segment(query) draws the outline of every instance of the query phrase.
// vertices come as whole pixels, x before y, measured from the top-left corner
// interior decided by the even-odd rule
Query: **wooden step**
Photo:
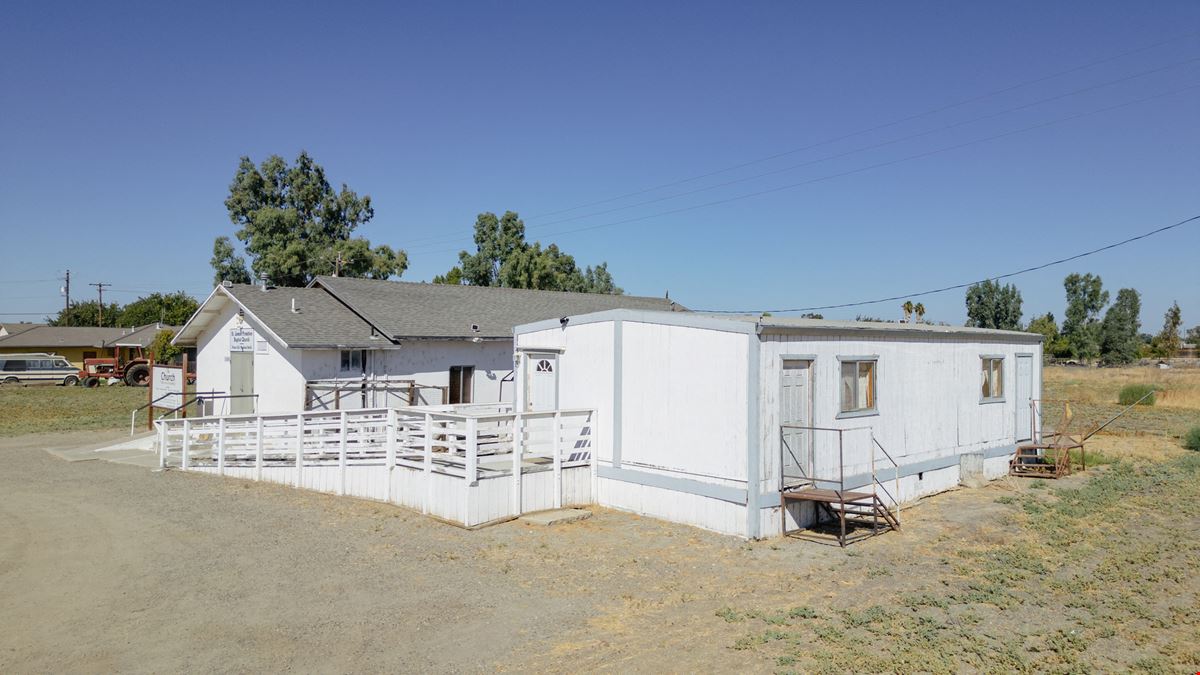
[[[812,488],[805,488],[797,490],[787,490],[782,493],[783,498],[789,500],[821,502],[826,503],[839,503],[872,502],[876,496],[872,493]]]

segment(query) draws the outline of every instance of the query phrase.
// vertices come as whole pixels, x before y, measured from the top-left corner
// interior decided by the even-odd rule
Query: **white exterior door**
[[[812,407],[810,369],[811,362],[804,360],[785,360],[782,364],[780,385],[779,414],[781,425],[811,426],[811,413]],[[812,434],[811,430],[782,427],[780,439],[782,487],[791,487],[807,483],[811,475],[812,449]]]
[[[1018,355],[1016,359],[1016,397],[1015,406],[1016,430],[1015,437],[1017,442],[1030,440],[1032,436],[1032,414],[1031,405],[1033,389],[1033,357],[1028,355]]]
[[[557,354],[551,353],[527,353],[526,358],[526,386],[525,411],[540,411],[553,410],[558,407],[558,361]]]
[[[254,393],[254,353],[250,351],[236,351],[230,353],[230,395],[249,395]],[[229,409],[231,414],[246,414],[255,412],[255,403],[253,397],[243,396],[230,399]]]

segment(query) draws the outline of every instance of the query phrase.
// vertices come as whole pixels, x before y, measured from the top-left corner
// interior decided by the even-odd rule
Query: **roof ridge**
[[[435,288],[437,287],[475,289],[485,289],[492,292],[507,292],[558,295],[570,295],[588,297],[610,297],[629,298],[660,301],[675,304],[679,304],[669,298],[665,297],[604,293],[592,293],[584,291],[561,291],[545,289],[527,289],[499,286],[482,286],[463,284],[435,284],[431,282],[424,282],[384,279],[373,279],[357,277],[338,277],[323,275],[319,275],[314,280],[333,280],[337,283],[348,281],[354,283],[361,282],[415,286]]]

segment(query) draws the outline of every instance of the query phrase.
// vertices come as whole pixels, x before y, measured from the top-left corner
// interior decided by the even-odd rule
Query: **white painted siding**
[[[450,366],[474,366],[472,401],[477,403],[512,402],[516,379],[509,377],[513,368],[512,342],[508,340],[480,342],[440,340],[420,341],[405,341],[400,348],[368,351],[368,374],[383,375],[414,380],[423,385],[448,386]],[[256,342],[266,340],[267,354],[254,353],[254,390],[258,395],[258,411],[264,413],[300,411],[304,409],[306,381],[347,376],[340,372],[340,351],[331,349],[290,349],[271,337],[269,332],[251,316],[246,316],[240,323],[256,331]],[[230,387],[229,330],[239,324],[236,304],[229,303],[197,340],[197,391],[228,393]],[[228,401],[217,401],[211,414],[223,414],[229,411]],[[437,391],[427,390],[423,393],[430,399],[416,404],[439,404]],[[345,407],[354,407],[352,397],[347,397]]]
[[[760,419],[762,423],[763,494],[777,491],[779,454],[778,399],[781,356],[792,354],[813,355],[814,426],[844,429],[868,426],[876,439],[901,465],[1010,445],[1016,443],[1016,354],[1033,354],[1033,393],[1041,390],[1041,345],[976,339],[962,336],[902,336],[882,334],[866,339],[862,336],[767,334],[761,337]],[[877,415],[839,419],[839,356],[877,356]],[[981,355],[1004,356],[1004,401],[981,403]],[[854,432],[845,434],[846,474],[869,473],[869,432]],[[836,434],[817,433],[818,458],[825,457],[828,472],[836,470]],[[889,466],[879,453],[878,470]]]
[[[622,466],[644,466],[685,474],[698,480],[745,481],[746,473],[748,336],[744,334],[626,321],[623,327]]]
[[[250,316],[239,319],[236,305],[228,303],[218,316],[197,339],[197,392],[230,393],[230,366],[229,331],[240,324],[255,330],[257,342],[264,339],[267,344],[267,354],[254,353],[254,391],[259,394],[257,412],[266,413],[298,411],[303,409],[305,378],[303,374],[304,355],[298,350],[289,349],[271,337],[269,333]],[[212,414],[226,414],[229,410],[228,400],[219,400],[214,403]]]
[[[1032,394],[1041,392],[1041,345],[964,335],[891,335],[884,333],[745,334],[626,318],[621,321],[620,374],[616,373],[615,321],[582,322],[517,335],[517,345],[526,350],[537,346],[559,349],[559,390],[563,407],[596,408],[601,421],[597,455],[599,467],[614,467],[614,438],[620,433],[620,469],[641,473],[623,480],[600,476],[595,485],[599,504],[740,536],[750,536],[745,505],[695,493],[695,484],[672,489],[659,478],[683,479],[726,488],[745,489],[750,446],[746,428],[748,396],[754,396],[760,422],[757,428],[761,505],[755,524],[761,537],[779,532],[779,509],[775,504],[779,480],[779,392],[782,357],[812,358],[813,425],[844,430],[845,476],[869,474],[872,436],[901,464],[934,467],[900,478],[899,499],[907,502],[958,484],[957,454],[1007,448],[1016,442],[1016,355],[1029,353],[1034,361]],[[839,356],[876,356],[876,415],[839,418]],[[981,403],[981,359],[984,354],[1004,356],[1004,401]],[[836,434],[816,434],[817,458],[824,461],[824,477],[839,478]],[[759,351],[758,389],[747,391],[750,340]],[[985,475],[996,478],[1007,470],[1007,456],[986,459]],[[619,374],[620,426],[615,426],[613,385]],[[882,473],[891,465],[877,452],[876,469]]]
[[[465,340],[405,340],[400,347],[367,351],[366,371],[369,375],[408,379],[430,387],[449,386],[449,371],[452,366],[474,366],[472,402],[479,403],[512,402],[515,380],[509,377],[513,369],[513,352],[511,340],[490,341],[475,343]],[[359,373],[340,372],[340,350],[304,350],[304,369],[306,377],[311,380],[355,376]],[[420,393],[424,400],[413,401],[413,405],[436,405],[442,403],[436,390],[426,390]],[[357,407],[351,397],[346,398],[344,407]]]

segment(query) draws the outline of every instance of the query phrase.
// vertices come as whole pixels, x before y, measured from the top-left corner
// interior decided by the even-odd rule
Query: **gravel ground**
[[[1049,490],[1038,481],[1001,480],[984,489],[950,491],[905,511],[905,529],[843,549],[787,539],[752,543],[602,509],[592,519],[548,529],[514,522],[470,532],[392,506],[295,490],[289,487],[97,462],[67,463],[42,450],[97,442],[95,433],[0,438],[0,668],[0,672],[361,671],[776,671],[821,647],[821,640],[850,639],[866,620],[850,611],[878,604],[899,609],[916,596],[950,604],[943,625],[961,631],[937,644],[950,668],[980,658],[960,650],[980,639],[1039,648],[1035,631],[1059,630],[1050,623],[1075,621],[1062,607],[1073,595],[1066,591],[1047,605],[1034,592],[1009,608],[963,593],[982,571],[963,571],[961,561],[991,546],[1007,550],[1030,538],[1011,494],[1030,499],[1086,483],[1085,476],[1061,481]],[[1191,613],[1179,629],[1142,629],[1150,642],[1128,642],[1142,633],[1099,638],[1086,654],[1115,669],[1127,653],[1152,658],[1161,635],[1177,663],[1189,662],[1179,640],[1200,638]],[[893,634],[884,639],[916,645],[907,618],[886,613]],[[842,620],[850,628],[809,634],[796,625],[812,613],[823,627]],[[1184,589],[1162,586],[1163,598],[1195,599],[1194,574]],[[883,653],[877,638],[839,648]],[[1151,547],[1167,530],[1139,541]],[[1011,581],[1037,589],[1036,578]],[[1178,526],[1195,526],[1193,515]]]

